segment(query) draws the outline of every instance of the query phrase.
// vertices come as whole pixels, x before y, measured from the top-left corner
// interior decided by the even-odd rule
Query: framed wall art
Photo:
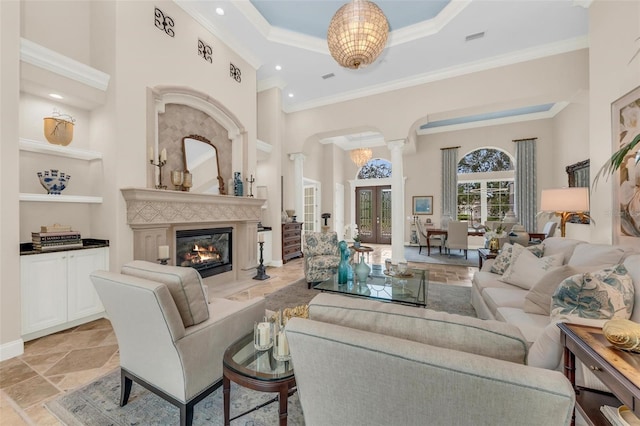
[[[625,155],[618,169],[614,171],[613,187],[613,244],[622,243],[624,239],[640,237],[640,164],[637,159],[640,154],[640,144],[638,144]],[[612,127],[613,153],[630,144],[640,133],[640,86],[612,103]]]
[[[433,215],[433,196],[413,196],[413,215]]]

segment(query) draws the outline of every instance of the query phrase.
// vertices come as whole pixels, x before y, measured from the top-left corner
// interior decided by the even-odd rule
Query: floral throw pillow
[[[562,282],[552,297],[551,318],[560,319],[573,316],[592,319],[611,319],[615,318],[628,319],[632,314],[634,299],[634,288],[632,279],[623,264],[619,264],[596,272],[573,275]]]
[[[501,252],[495,259],[489,271],[501,275],[505,273],[509,266],[511,262],[514,251],[514,248],[519,247],[524,249],[524,247],[516,243],[515,244],[505,243],[502,248]],[[544,244],[533,245],[525,248],[539,258],[543,257],[544,251]]]

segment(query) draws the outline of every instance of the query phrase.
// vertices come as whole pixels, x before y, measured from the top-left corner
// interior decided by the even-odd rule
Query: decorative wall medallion
[[[174,38],[175,34],[172,28],[175,26],[173,19],[169,16],[164,14],[160,9],[156,7],[155,10],[155,26],[159,29],[165,32],[165,33],[170,36]]]
[[[237,67],[234,64],[230,63],[230,76],[236,80],[239,84],[241,81],[241,70]]]
[[[212,47],[203,42],[202,40],[198,39],[198,55],[210,63],[212,63]]]

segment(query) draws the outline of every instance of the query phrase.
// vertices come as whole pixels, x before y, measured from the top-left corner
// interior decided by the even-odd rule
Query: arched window
[[[387,160],[376,158],[368,161],[360,170],[357,177],[359,179],[370,179],[387,178],[391,177],[392,172],[391,167],[391,163]]]
[[[467,220],[475,224],[481,224],[488,220],[501,220],[508,210],[513,210],[514,202],[513,192],[514,172],[514,161],[508,153],[494,148],[482,148],[466,154],[458,163],[458,220]]]

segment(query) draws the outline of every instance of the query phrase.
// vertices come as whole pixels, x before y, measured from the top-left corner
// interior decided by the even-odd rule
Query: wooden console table
[[[576,392],[576,407],[587,422],[592,425],[610,425],[608,421],[600,411],[601,405],[608,405],[616,408],[623,404],[630,408],[636,416],[640,416],[640,355],[616,349],[606,340],[600,328],[563,323],[558,323],[561,333],[561,341],[564,347],[564,368],[565,376],[570,380]],[[608,393],[575,385],[575,361],[576,357],[606,386],[610,389],[612,393]],[[575,413],[571,423],[575,425]]]

